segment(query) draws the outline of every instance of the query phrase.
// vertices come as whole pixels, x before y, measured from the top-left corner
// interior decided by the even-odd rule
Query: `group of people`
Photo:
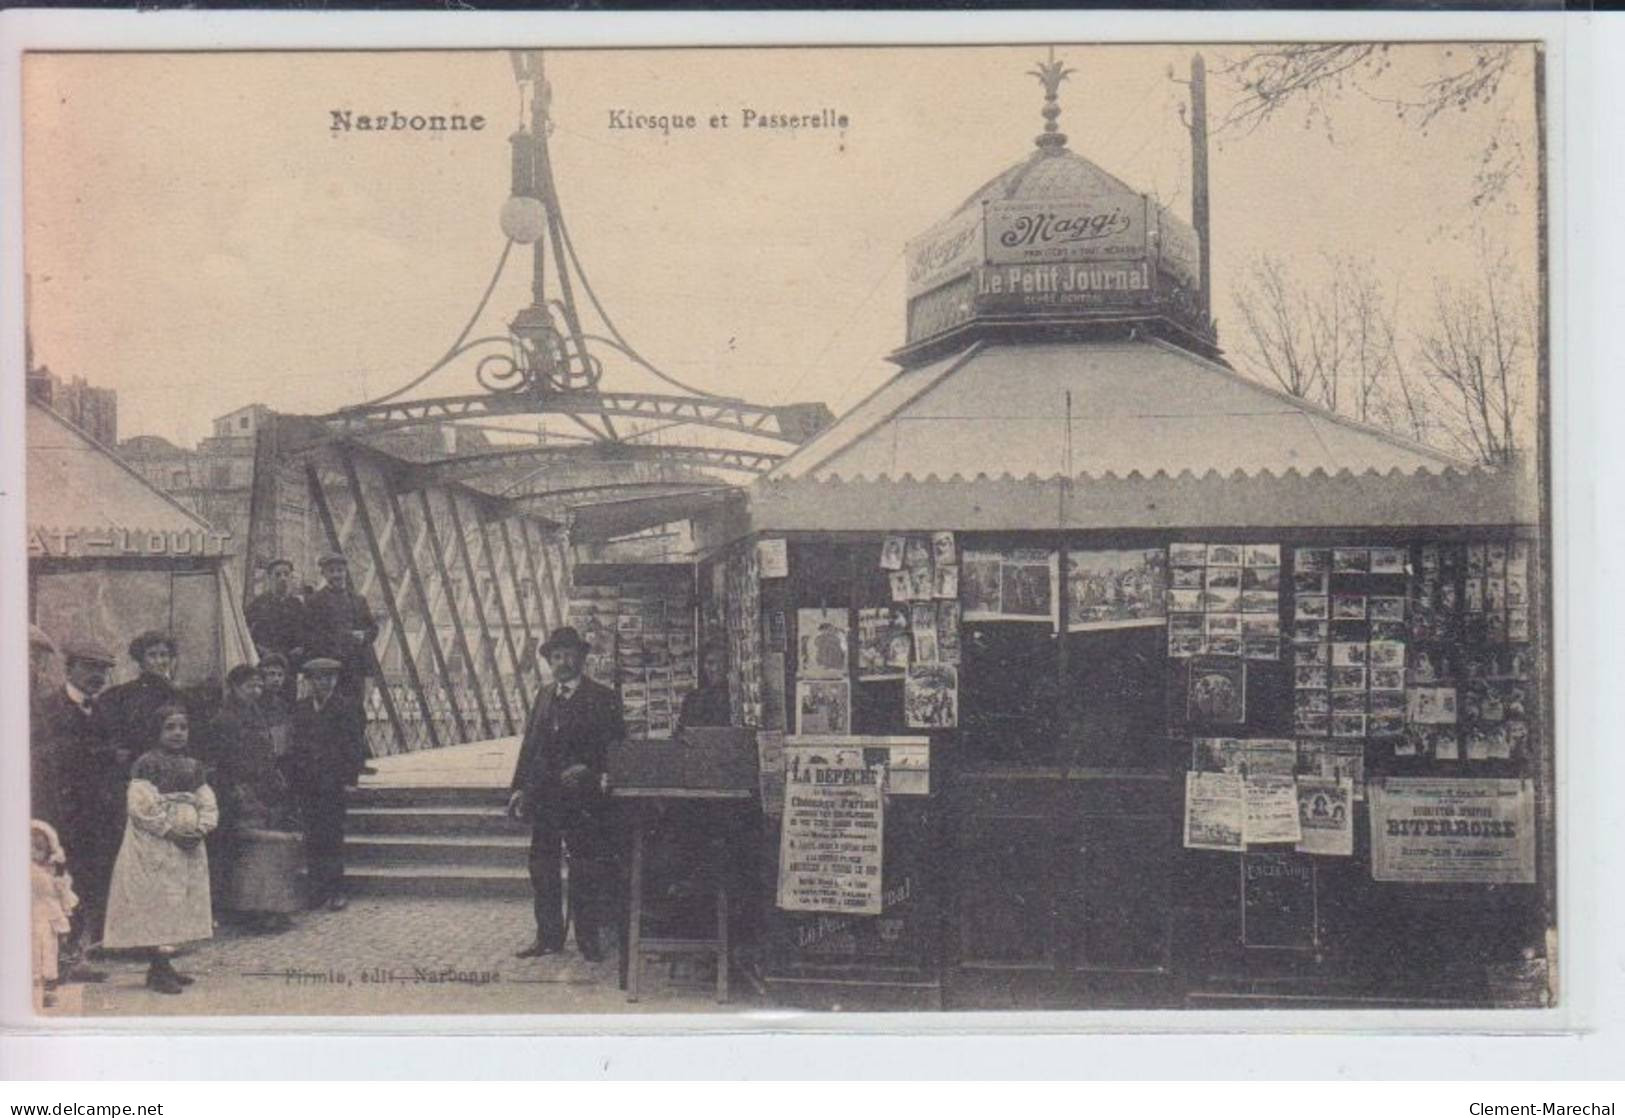
[[[377,627],[364,599],[348,588],[347,563],[337,555],[321,560],[326,585],[303,600],[292,593],[293,564],[281,559],[269,566],[271,586],[248,610],[259,663],[238,665],[226,675],[223,697],[183,693],[174,682],[179,646],[168,632],[144,631],[127,646],[136,678],[109,688],[116,658],[96,643],[68,637],[60,645],[38,629],[31,631],[31,786],[35,979],[47,1005],[59,980],[98,981],[107,976],[90,966],[95,951],[136,951],[147,957],[147,987],[177,995],[192,981],[172,964],[177,945],[211,937],[218,917],[236,918],[252,931],[279,932],[301,904],[342,909],[344,792],[366,770],[364,685]],[[52,686],[54,659],[60,659],[61,683]],[[301,861],[307,877],[303,892],[296,878]]]
[[[293,565],[281,559],[268,566],[269,588],[246,611],[259,663],[231,668],[218,705],[183,695],[173,682],[179,649],[169,633],[144,632],[129,643],[136,678],[109,688],[115,657],[95,644],[32,633],[31,741],[36,973],[46,1005],[59,975],[78,982],[107,977],[89,966],[96,951],[137,950],[148,960],[147,987],[177,995],[193,980],[173,966],[177,945],[211,937],[217,918],[235,918],[254,931],[278,932],[300,905],[343,909],[345,790],[366,773],[365,692],[378,627],[364,598],[349,588],[347,562],[333,554],[320,561],[325,586],[302,596],[295,593]],[[571,626],[555,629],[541,649],[553,676],[529,712],[507,808],[532,828],[529,866],[535,897],[536,938],[516,954],[526,959],[560,952],[573,922],[578,951],[589,961],[602,958],[601,934],[617,912],[617,849],[606,776],[608,748],[626,736],[620,702],[613,691],[583,676],[587,644]],[[723,650],[713,647],[703,658],[704,685],[684,698],[680,726],[726,725],[730,711]],[[60,656],[62,683],[48,688],[49,660]]]

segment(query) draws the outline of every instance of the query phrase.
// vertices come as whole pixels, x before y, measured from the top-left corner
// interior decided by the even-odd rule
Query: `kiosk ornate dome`
[[[907,251],[907,341],[892,359],[909,366],[985,337],[1060,336],[1146,330],[1211,358],[1219,354],[1200,288],[1200,245],[1193,225],[1067,146],[1067,136],[1059,130],[1058,86],[1073,72],[1050,56],[1029,72],[1044,85],[1043,130],[1035,139],[1036,151],[979,187],[947,218],[909,243]]]
[[[1109,192],[1133,194],[1137,191],[1090,160],[1064,147],[1039,149],[990,180],[966,199],[955,211],[956,215],[988,201],[1016,201],[1059,202],[1099,196]]]

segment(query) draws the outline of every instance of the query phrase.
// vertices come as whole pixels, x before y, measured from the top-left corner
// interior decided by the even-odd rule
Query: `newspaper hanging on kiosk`
[[[882,909],[882,857],[883,847],[882,768],[866,766],[862,748],[834,749],[824,746],[788,746],[784,755],[786,772],[777,899],[778,908],[793,911],[819,911],[878,916]]]

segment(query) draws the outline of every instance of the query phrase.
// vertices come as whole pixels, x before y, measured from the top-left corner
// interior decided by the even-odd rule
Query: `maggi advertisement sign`
[[[1144,259],[1147,250],[1145,198],[1123,191],[1087,200],[1056,202],[1005,201],[989,203],[986,208],[985,257],[988,264],[1125,261]]]
[[[983,262],[982,212],[980,207],[973,207],[940,223],[908,243],[905,254],[907,265],[907,297],[911,299],[920,294],[934,289],[969,272]]]

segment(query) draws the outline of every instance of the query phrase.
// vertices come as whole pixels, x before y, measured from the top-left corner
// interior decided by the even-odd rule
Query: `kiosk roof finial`
[[[1058,91],[1060,84],[1075,72],[1056,59],[1053,46],[1050,46],[1048,61],[1038,63],[1028,73],[1037,78],[1045,89],[1045,103],[1041,111],[1045,121],[1044,130],[1035,140],[1035,144],[1041,149],[1052,155],[1066,148],[1067,136],[1060,132],[1056,123],[1061,110],[1058,104]]]

